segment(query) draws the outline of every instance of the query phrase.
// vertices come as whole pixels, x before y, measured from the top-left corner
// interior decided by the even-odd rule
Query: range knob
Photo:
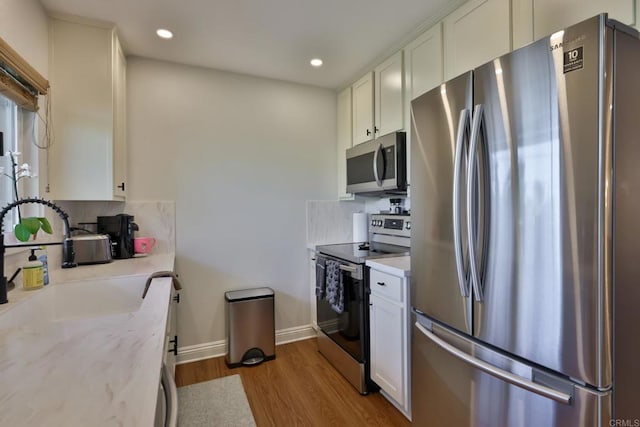
[[[405,228],[408,230],[412,229],[411,228],[411,223],[410,221],[406,221]]]
[[[378,224],[376,225],[381,226],[383,225],[383,221],[382,220],[378,220]]]
[[[376,224],[376,220],[372,219],[371,222],[371,226],[375,226]]]

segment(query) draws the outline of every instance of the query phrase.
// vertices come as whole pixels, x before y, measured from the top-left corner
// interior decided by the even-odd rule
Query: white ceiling
[[[350,83],[384,54],[390,54],[421,27],[435,22],[465,0],[157,0],[40,0],[47,11],[67,14],[116,23],[124,50],[127,54],[248,74],[332,88],[337,88]],[[174,39],[167,41],[157,38],[154,31],[161,27],[174,31]],[[324,65],[318,69],[310,67],[309,60],[315,57],[323,58]]]

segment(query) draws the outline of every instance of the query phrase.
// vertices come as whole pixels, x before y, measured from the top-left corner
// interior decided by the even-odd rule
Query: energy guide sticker
[[[563,69],[564,73],[566,73],[577,70],[583,68],[583,46],[581,46],[564,52],[564,65]]]

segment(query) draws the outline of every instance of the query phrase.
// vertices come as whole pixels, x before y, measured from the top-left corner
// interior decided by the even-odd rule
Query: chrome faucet
[[[11,203],[5,206],[0,213],[0,304],[4,304],[8,302],[7,293],[7,278],[4,273],[4,264],[5,248],[10,247],[16,247],[33,246],[33,243],[27,243],[7,245],[4,244],[3,225],[4,218],[9,211],[18,206],[24,204],[40,204],[51,208],[60,216],[64,224],[65,237],[62,242],[48,243],[46,245],[62,245],[63,252],[62,263],[62,268],[70,268],[78,266],[74,261],[73,241],[70,234],[70,228],[67,214],[59,207],[52,202],[44,199],[34,198],[24,198]]]

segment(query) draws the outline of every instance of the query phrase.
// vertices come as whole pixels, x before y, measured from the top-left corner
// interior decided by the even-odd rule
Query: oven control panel
[[[410,215],[395,215],[373,214],[370,215],[369,228],[369,233],[378,234],[383,234],[406,237],[410,237],[411,223]]]

